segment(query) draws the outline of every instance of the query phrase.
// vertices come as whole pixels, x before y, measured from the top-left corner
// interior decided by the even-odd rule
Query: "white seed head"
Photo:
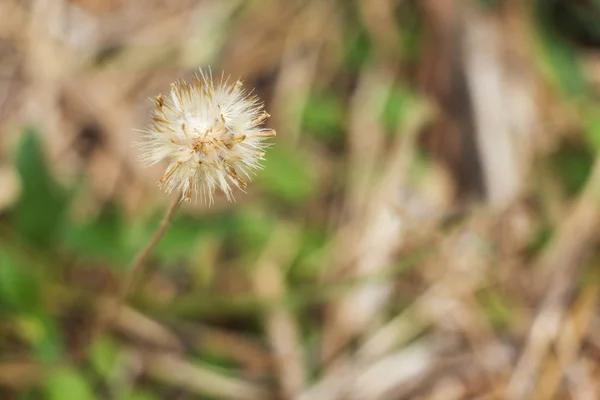
[[[170,96],[164,99],[161,94],[154,100],[155,108],[151,126],[144,131],[146,141],[140,145],[143,152],[142,159],[147,165],[153,165],[164,160],[168,162],[167,169],[158,183],[160,187],[168,193],[175,191],[181,192],[182,200],[190,200],[199,196],[204,203],[212,203],[214,191],[219,188],[225,193],[228,199],[232,199],[232,184],[243,190],[246,186],[252,172],[260,167],[260,162],[268,145],[264,140],[275,135],[275,131],[261,127],[269,116],[263,109],[263,105],[256,96],[243,90],[241,81],[230,83],[222,77],[218,83],[214,83],[210,72],[200,71],[200,75],[195,77],[190,85],[181,79],[172,84]]]

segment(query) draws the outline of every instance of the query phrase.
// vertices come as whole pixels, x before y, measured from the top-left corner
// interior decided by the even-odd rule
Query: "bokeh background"
[[[92,400],[277,399],[323,400],[346,399],[600,399],[599,227],[600,205],[600,0],[171,0],[0,0],[0,399]],[[128,263],[152,234],[171,199],[155,187],[164,167],[142,168],[134,145],[150,118],[151,97],[167,92],[175,78],[191,78],[199,66],[240,78],[264,100],[278,135],[247,195],[237,191],[234,204],[218,196],[213,207],[186,203],[138,276],[123,308],[113,303],[127,275]]]

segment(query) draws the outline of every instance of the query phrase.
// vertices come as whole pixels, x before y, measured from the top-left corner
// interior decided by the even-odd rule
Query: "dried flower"
[[[250,173],[259,168],[267,146],[264,139],[275,136],[275,131],[260,127],[270,115],[263,110],[263,105],[258,98],[243,90],[241,81],[230,83],[222,77],[219,83],[213,83],[212,73],[200,70],[200,75],[195,77],[190,85],[181,79],[171,85],[170,98],[163,98],[161,94],[154,100],[155,108],[152,126],[144,131],[147,141],[141,145],[143,152],[142,158],[149,166],[165,160],[169,163],[165,173],[158,183],[160,187],[168,193],[181,190],[183,200],[189,200],[200,195],[202,201],[212,203],[215,189],[220,188],[230,201],[232,197],[231,183],[243,190],[247,184],[245,179],[250,179]]]

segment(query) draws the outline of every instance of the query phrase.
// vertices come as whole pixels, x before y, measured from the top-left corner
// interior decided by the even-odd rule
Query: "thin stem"
[[[135,255],[130,264],[123,283],[121,287],[116,301],[106,302],[100,300],[98,309],[100,316],[100,320],[91,334],[88,344],[91,345],[94,341],[105,329],[109,325],[117,318],[123,305],[126,301],[136,278],[151,253],[164,235],[181,203],[181,198],[177,195],[165,214],[160,224],[146,245]],[[71,356],[71,360],[79,360],[84,354],[85,347]]]
[[[164,216],[159,226],[145,247],[138,252],[130,264],[127,275],[120,291],[117,304],[120,308],[121,303],[125,301],[136,276],[148,257],[164,235],[181,203],[180,197],[176,196],[173,202]]]

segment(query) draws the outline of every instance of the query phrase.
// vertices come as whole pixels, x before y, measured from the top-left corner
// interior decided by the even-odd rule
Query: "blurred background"
[[[0,0],[0,400],[341,399],[600,399],[599,225],[600,207],[600,0],[171,0]],[[264,100],[278,134],[247,194],[237,192],[234,204],[219,195],[212,207],[186,203],[138,276],[124,308],[116,309],[114,301],[127,275],[127,264],[152,234],[171,199],[155,186],[165,166],[142,168],[134,145],[150,119],[151,97],[168,92],[170,82],[210,66],[213,72],[239,77]],[[103,329],[97,329],[111,312],[115,315]]]

